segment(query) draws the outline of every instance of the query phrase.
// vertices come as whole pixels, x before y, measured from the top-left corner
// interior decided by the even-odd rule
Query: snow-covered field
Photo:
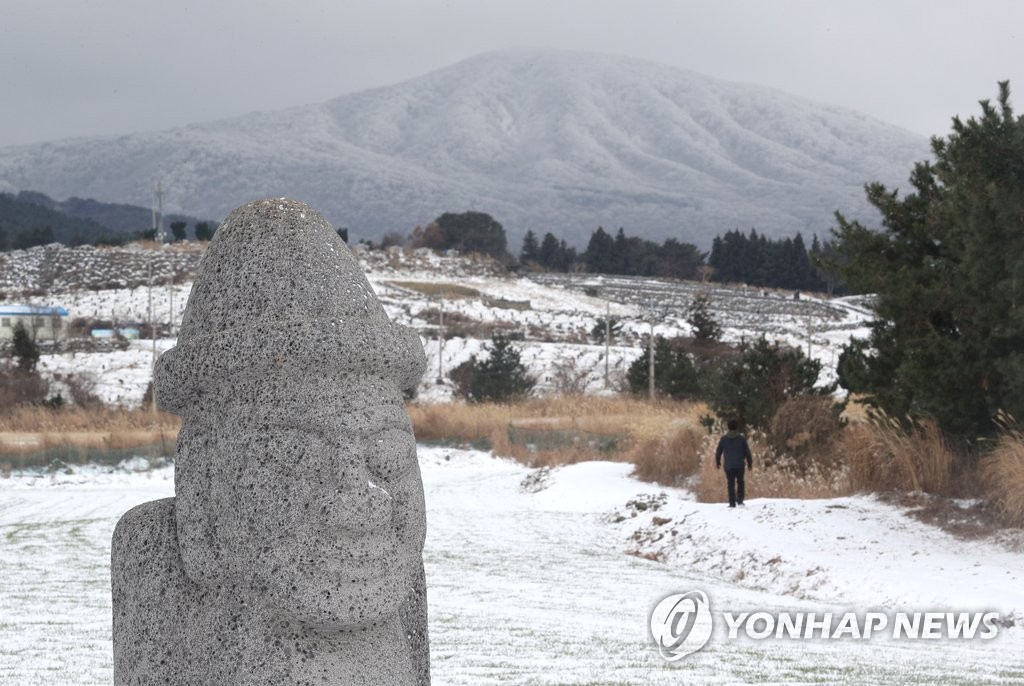
[[[428,360],[428,371],[419,387],[419,398],[427,401],[451,399],[453,385],[446,377],[449,371],[479,352],[495,329],[518,336],[523,361],[538,380],[538,392],[561,391],[557,366],[563,366],[563,377],[579,377],[582,389],[591,394],[620,391],[626,368],[643,353],[644,337],[653,331],[668,338],[691,333],[685,313],[697,290],[708,291],[713,314],[723,326],[725,340],[735,342],[760,335],[801,348],[823,364],[822,384],[832,381],[839,351],[852,335],[865,335],[870,312],[850,301],[782,291],[765,291],[745,287],[614,276],[537,274],[518,277],[498,272],[489,262],[419,253],[363,251],[357,255],[390,317],[419,331]],[[72,318],[98,318],[122,324],[161,322],[167,330],[176,331],[191,288],[183,267],[176,271],[164,251],[150,251],[165,261],[156,286],[147,288],[146,252],[135,249],[119,260],[133,270],[117,276],[134,287],[112,288],[80,287],[24,297],[26,304],[64,306]],[[86,374],[95,380],[97,393],[105,402],[132,407],[140,403],[150,378],[154,346],[150,340],[131,341],[128,350],[89,354],[80,353],[43,354],[39,368],[47,375]],[[622,332],[609,348],[606,381],[605,348],[587,336],[599,319],[609,315],[623,321]],[[51,262],[77,264],[67,253],[52,246],[7,254],[12,266],[36,260],[49,248]],[[439,351],[438,329],[443,308],[447,341]],[[19,288],[38,288],[43,282],[25,275]],[[155,347],[158,354],[174,345],[174,338],[159,339]],[[436,296],[431,292],[456,287],[462,295]],[[104,271],[103,283],[115,279]],[[95,257],[87,251],[82,259]]]
[[[740,510],[695,502],[688,491],[662,488],[630,479],[628,464],[592,462],[539,472],[480,452],[420,446],[430,526],[425,554],[428,578],[433,676],[435,684],[695,684],[774,683],[941,684],[1024,683],[1024,555],[994,541],[964,542],[906,517],[901,510],[865,497],[825,501],[751,501]],[[145,465],[140,460],[120,469],[80,468],[72,474],[22,473],[0,481],[0,684],[104,684],[111,679],[109,541],[117,517],[134,504],[173,493],[172,468],[132,471]],[[991,610],[1016,623],[990,640],[911,639],[730,639],[719,621],[707,648],[674,664],[663,661],[648,635],[648,613],[663,596],[698,589],[707,593],[716,612]]]

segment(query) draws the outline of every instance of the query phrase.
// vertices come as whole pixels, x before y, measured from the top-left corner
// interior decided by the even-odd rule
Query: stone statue
[[[425,531],[424,493],[402,390],[415,386],[426,366],[418,335],[390,321],[352,254],[322,216],[308,206],[284,198],[251,203],[234,211],[218,230],[202,262],[185,311],[177,345],[159,358],[153,382],[160,406],[182,417],[176,460],[175,497],[146,503],[127,512],[117,524],[112,545],[113,634],[115,684],[430,684],[423,554]]]

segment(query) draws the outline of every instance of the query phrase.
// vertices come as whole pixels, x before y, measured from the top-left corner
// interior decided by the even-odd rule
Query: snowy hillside
[[[592,275],[535,274],[518,277],[507,274],[492,262],[471,257],[442,257],[428,251],[355,251],[389,316],[421,333],[429,368],[419,387],[421,400],[448,400],[454,390],[446,373],[480,351],[495,331],[513,335],[541,393],[566,391],[565,378],[577,379],[576,389],[591,393],[612,393],[621,389],[626,368],[643,353],[644,337],[652,331],[668,338],[691,333],[684,312],[698,291],[708,292],[713,314],[723,326],[726,341],[736,342],[762,335],[801,348],[823,363],[822,384],[832,380],[839,349],[853,335],[865,335],[869,312],[849,301],[790,292],[654,279]],[[196,246],[168,246],[148,251],[136,245],[120,248],[66,248],[54,245],[0,254],[0,292],[6,292],[8,301],[24,300],[27,304],[64,306],[71,319],[102,320],[128,326],[157,322],[169,333],[178,327],[201,253]],[[135,407],[141,400],[151,375],[154,345],[151,340],[132,341],[128,349],[98,353],[69,352],[44,354],[39,366],[46,375],[87,373],[95,378],[98,392],[108,402]],[[605,375],[606,349],[588,336],[598,319],[610,315],[623,321],[622,331],[607,351],[607,381]],[[157,354],[174,345],[174,338],[163,338],[155,344]],[[443,309],[445,341],[441,349],[438,336]]]
[[[162,178],[168,209],[218,219],[250,199],[287,194],[319,208],[336,225],[349,227],[357,235],[377,237],[389,229],[406,232],[446,211],[480,210],[490,212],[506,227],[515,246],[526,230],[550,231],[580,246],[598,225],[661,241],[670,236],[708,247],[713,236],[732,229],[754,227],[770,236],[826,233],[836,209],[869,218],[862,185],[875,180],[903,186],[914,162],[929,155],[926,139],[859,114],[760,87],[720,81],[696,73],[624,57],[552,51],[512,50],[484,54],[404,83],[345,96],[323,103],[157,132],[71,140],[0,149],[0,191],[39,190],[59,199],[74,195],[149,206],[152,180]]]

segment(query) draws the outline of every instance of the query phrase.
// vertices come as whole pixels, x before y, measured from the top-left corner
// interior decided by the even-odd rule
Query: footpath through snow
[[[1022,555],[984,541],[965,543],[905,516],[900,510],[867,497],[817,501],[752,501],[742,510],[695,502],[689,492],[641,483],[629,477],[629,464],[589,462],[551,470],[534,470],[480,452],[420,446],[428,510],[427,569],[434,684],[496,684],[859,683],[1003,683],[1024,681]],[[0,684],[97,684],[110,682],[109,540],[118,516],[136,503],[173,494],[172,469],[135,472],[89,468],[69,474],[17,476],[0,483]],[[821,611],[837,607],[852,610],[992,609],[1017,621],[991,641],[726,639],[726,628],[717,624],[706,648],[674,665],[663,661],[648,634],[648,612],[666,595],[693,590],[706,591],[715,611]]]

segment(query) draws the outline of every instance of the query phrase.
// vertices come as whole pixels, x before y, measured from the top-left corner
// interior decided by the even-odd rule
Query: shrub
[[[684,479],[696,473],[700,467],[700,456],[704,441],[704,431],[696,424],[689,420],[681,419],[673,422],[660,434],[645,436],[636,442],[627,457],[635,466],[633,474],[636,478],[669,486],[679,486]]]
[[[981,470],[988,500],[1004,523],[1013,526],[1024,527],[1024,435],[1016,429],[1003,434],[998,440],[993,450],[982,459]]]
[[[783,401],[770,422],[767,436],[768,442],[776,454],[789,456],[802,473],[813,465],[824,471],[830,471],[836,467],[838,458],[835,447],[845,424],[840,415],[842,407],[826,397],[815,395],[803,395]]]
[[[12,354],[17,366],[18,370],[25,373],[34,373],[40,356],[40,351],[38,346],[26,330],[22,322],[19,321],[14,328],[13,333],[13,339]]]
[[[35,405],[40,405],[45,402],[48,394],[48,386],[37,372],[27,372],[15,368],[6,370],[0,369],[0,407],[7,411],[20,406]]]
[[[722,334],[721,326],[711,313],[709,294],[705,291],[701,291],[695,295],[686,312],[686,321],[693,329],[693,338],[700,343],[719,341]]]
[[[669,341],[660,336],[656,336],[654,352],[655,362],[655,388],[659,395],[677,400],[694,399],[699,393],[700,387],[696,370],[690,357],[678,340]],[[649,394],[650,363],[650,341],[649,338],[647,351],[633,362],[628,369],[626,376],[631,393],[641,396]]]
[[[536,379],[529,375],[526,368],[522,363],[519,350],[512,344],[508,336],[495,333],[490,344],[483,347],[489,356],[481,362],[475,357],[451,371],[450,376],[456,383],[456,394],[472,402],[505,402],[524,398],[529,395],[536,383]]]
[[[869,422],[851,424],[843,433],[838,449],[846,458],[852,487],[859,491],[909,491],[935,493],[947,493],[951,484],[952,467],[956,459],[954,452],[947,444],[938,425],[931,421],[922,421],[905,430],[894,420],[879,419]]]
[[[705,366],[702,375],[704,395],[717,414],[735,418],[743,426],[768,428],[771,419],[786,400],[804,395],[825,395],[831,393],[834,387],[815,387],[822,365],[817,361],[806,358],[800,350],[769,342],[763,336],[752,344],[740,344],[738,355]]]

